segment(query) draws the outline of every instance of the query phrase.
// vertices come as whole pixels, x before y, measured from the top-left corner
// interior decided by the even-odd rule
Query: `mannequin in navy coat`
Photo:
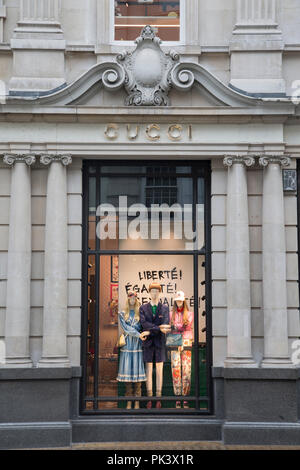
[[[165,335],[169,330],[169,307],[162,304],[159,300],[160,298],[161,288],[160,284],[152,283],[149,287],[149,292],[151,299],[150,303],[145,304],[140,307],[140,321],[144,332],[149,330],[150,334],[143,343],[143,355],[146,366],[146,379],[147,393],[149,397],[153,396],[152,384],[153,362],[156,362],[156,396],[161,398],[163,381],[163,365],[166,358],[166,342]],[[157,409],[161,407],[161,402],[157,400],[156,405]],[[152,407],[152,403],[150,400],[147,404],[148,409]]]

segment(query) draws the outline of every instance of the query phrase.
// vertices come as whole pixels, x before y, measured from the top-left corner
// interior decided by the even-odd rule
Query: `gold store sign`
[[[172,124],[166,127],[168,129],[162,129],[160,125],[154,123],[147,126],[134,125],[128,124],[126,126],[126,136],[129,141],[133,141],[137,139],[140,135],[146,137],[149,141],[154,142],[159,142],[164,132],[167,137],[170,141],[176,142],[181,140],[185,137],[192,141],[192,125],[187,125],[183,126],[179,124]],[[116,140],[119,138],[121,129],[119,125],[114,123],[112,123],[107,125],[104,133],[107,139],[112,140]]]

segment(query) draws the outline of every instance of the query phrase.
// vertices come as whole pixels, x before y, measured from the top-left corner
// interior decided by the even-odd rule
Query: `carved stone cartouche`
[[[173,52],[164,53],[161,49],[161,41],[156,35],[154,29],[148,25],[143,28],[140,38],[139,36],[135,42],[137,45],[135,50],[131,53],[125,52],[117,56],[117,61],[124,68],[126,76],[125,81],[125,88],[128,94],[125,103],[128,106],[134,105],[137,106],[165,106],[169,104],[168,96],[168,92],[171,86],[170,73],[174,66],[179,60],[179,55]]]

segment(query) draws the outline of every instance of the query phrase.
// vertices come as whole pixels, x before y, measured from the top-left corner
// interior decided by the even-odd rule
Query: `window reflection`
[[[96,320],[96,284],[95,279],[96,273],[95,256],[93,255],[88,257],[88,303],[87,310],[88,314],[87,323],[87,336],[86,363],[87,378],[86,387],[86,396],[90,397],[94,395],[95,362],[95,358],[96,326],[95,324]]]
[[[140,34],[142,28],[148,24],[155,28],[159,37],[164,41],[180,41],[180,0],[150,0],[146,1],[132,0],[115,0],[115,40],[120,41],[134,41]]]
[[[104,255],[99,257],[99,311],[95,313],[95,255],[89,257],[89,286],[87,368],[87,382],[86,395],[91,398],[95,392],[98,399],[97,409],[157,409],[158,400],[161,408],[176,409],[195,409],[195,401],[190,399],[199,391],[205,395],[206,387],[205,349],[206,343],[205,284],[204,256],[199,257],[198,277],[199,281],[198,318],[193,317],[195,312],[193,255]],[[147,346],[145,340],[139,336],[150,329],[148,314],[152,317],[153,298],[151,286],[159,290],[157,300],[159,307],[158,315],[163,319],[157,323],[168,324],[170,329],[161,335],[161,344],[156,344],[152,337],[152,346]],[[117,345],[122,332],[125,336],[125,345]],[[95,371],[97,365],[97,382],[96,391],[94,385]],[[198,340],[195,336],[195,329],[198,324]],[[174,397],[174,400],[164,400],[164,397]],[[98,360],[94,357],[98,350]],[[199,367],[199,375],[194,367]],[[118,397],[124,397],[118,402]],[[97,348],[94,341],[98,341]],[[167,336],[172,337],[166,341]],[[198,389],[196,382],[198,376]]]
[[[97,211],[97,235],[100,240],[100,250],[149,250],[153,251],[170,250],[188,250],[201,249],[204,245],[204,205],[202,195],[204,187],[201,183],[204,179],[199,177],[199,201],[197,205],[193,206],[193,178],[174,172],[174,168],[162,167],[144,167],[147,177],[141,175],[119,176],[101,176],[98,182],[100,186],[100,204]],[[94,214],[90,213],[91,232],[95,230],[94,221]],[[196,227],[193,222],[194,212],[196,206]],[[197,235],[194,229],[197,228]],[[94,242],[89,245],[94,246]],[[190,171],[189,167],[185,168]]]

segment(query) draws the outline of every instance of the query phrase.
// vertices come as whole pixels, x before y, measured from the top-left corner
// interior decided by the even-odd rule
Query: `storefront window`
[[[208,194],[209,167],[205,164],[182,165],[170,162],[166,164],[133,165],[119,162],[112,166],[98,164],[96,173],[91,173],[87,162],[84,171],[85,184],[84,201],[87,232],[86,245],[84,252],[84,284],[83,307],[84,314],[83,355],[82,413],[120,412],[139,413],[159,412],[166,409],[171,412],[209,412],[211,405],[209,394],[210,367],[208,362],[210,343],[209,326],[207,320],[210,308],[207,288],[209,268],[209,233],[205,228],[205,216]],[[124,345],[117,344],[123,334]]]
[[[158,36],[164,41],[180,41],[182,35],[181,20],[183,8],[183,0],[176,0],[172,1],[166,0],[111,0],[114,4],[114,41],[133,41],[139,36],[143,26],[150,25],[155,28]]]

